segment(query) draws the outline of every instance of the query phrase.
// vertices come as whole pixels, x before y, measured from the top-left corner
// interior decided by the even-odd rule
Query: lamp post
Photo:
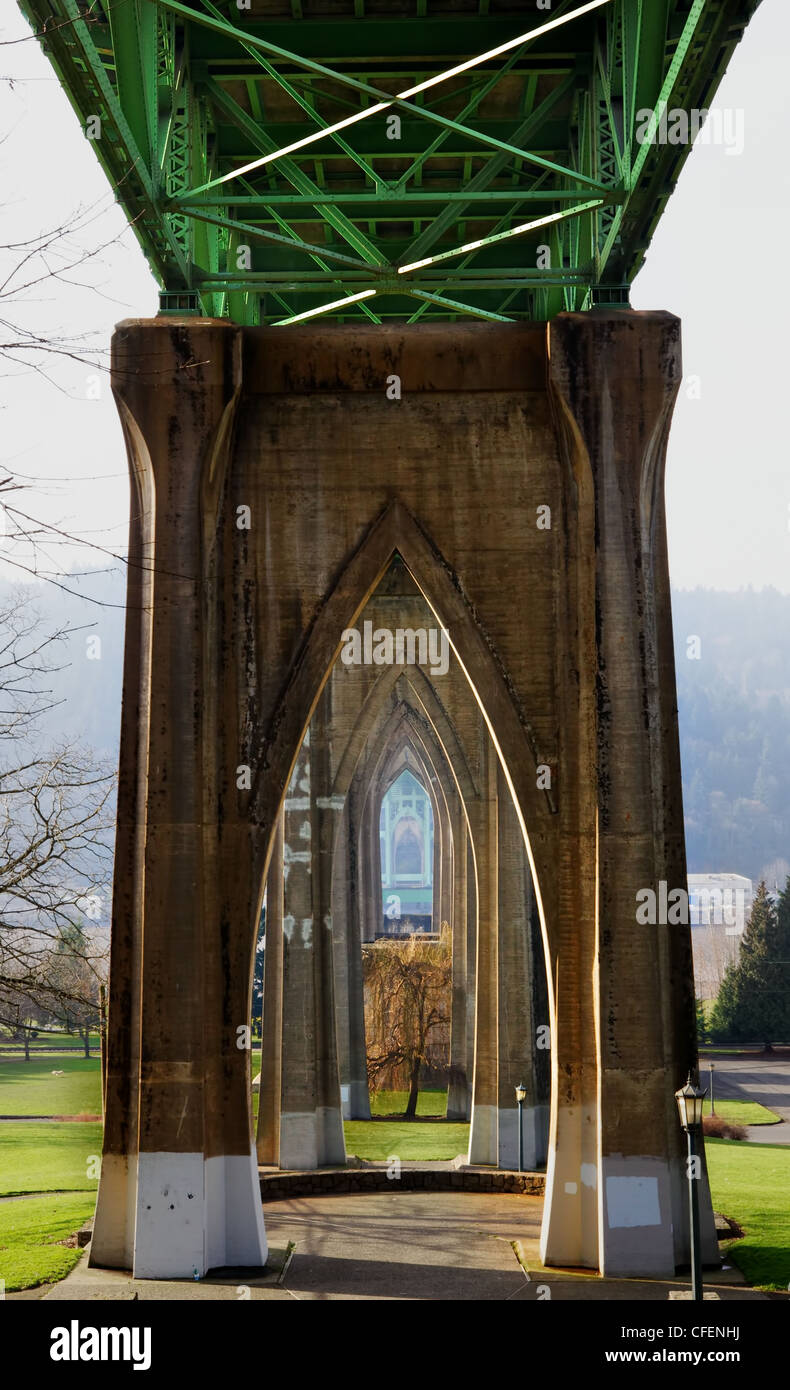
[[[713,1061],[709,1061],[710,1081],[710,1114],[713,1115],[715,1114],[713,1075],[714,1071],[714,1065]]]
[[[694,1086],[689,1073],[686,1085],[675,1093],[681,1124],[687,1135],[688,1151],[687,1172],[689,1187],[689,1200],[691,1247],[692,1301],[703,1301],[699,1217],[699,1207],[696,1171],[698,1166],[697,1136],[701,1133],[705,1092]]]
[[[526,1087],[521,1082],[516,1085],[515,1089],[518,1108],[518,1166],[519,1172],[523,1172],[523,1106],[526,1096]]]

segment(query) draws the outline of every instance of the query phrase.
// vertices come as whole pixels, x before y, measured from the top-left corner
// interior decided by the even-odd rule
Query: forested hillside
[[[728,592],[699,589],[672,593],[687,845],[690,872],[732,871],[783,886],[790,862],[790,597],[773,590]]]

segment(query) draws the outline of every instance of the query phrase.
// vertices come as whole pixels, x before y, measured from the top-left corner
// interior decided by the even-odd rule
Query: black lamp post
[[[519,1172],[523,1172],[523,1106],[526,1096],[526,1089],[523,1083],[519,1083],[515,1088],[518,1110],[518,1162]]]
[[[692,1301],[703,1301],[699,1218],[698,1181],[696,1175],[698,1151],[697,1140],[702,1131],[703,1108],[706,1092],[693,1085],[689,1074],[686,1085],[675,1093],[681,1124],[687,1135],[688,1149],[688,1173],[691,1246]]]
[[[713,1061],[709,1061],[710,1079],[710,1113],[711,1115],[715,1114],[714,1091],[714,1084],[713,1086],[714,1079],[713,1075],[714,1071],[714,1065]]]

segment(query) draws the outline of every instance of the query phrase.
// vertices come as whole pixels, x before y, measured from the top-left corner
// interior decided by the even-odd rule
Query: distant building
[[[421,782],[408,770],[404,770],[384,796],[381,804],[380,827],[382,901],[382,935],[408,935],[415,931],[431,932],[433,903],[433,817],[430,799]]]
[[[727,965],[737,960],[741,940],[750,915],[753,897],[752,879],[732,873],[688,874],[689,918],[691,928],[696,997],[704,999],[716,998]]]

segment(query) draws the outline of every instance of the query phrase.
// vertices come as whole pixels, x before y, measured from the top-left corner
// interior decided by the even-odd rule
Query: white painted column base
[[[473,1104],[470,1127],[469,1164],[489,1165],[496,1166],[498,1161],[497,1129],[498,1125],[498,1109],[494,1106]]]
[[[545,1163],[547,1148],[549,1110],[547,1106],[530,1106],[524,1105],[522,1115],[523,1141],[523,1165],[525,1171],[533,1171]],[[498,1111],[498,1162],[500,1168],[517,1171],[519,1154],[518,1135],[518,1111],[515,1105]]]
[[[541,1261],[548,1266],[571,1267],[598,1269],[599,1220],[598,1187],[598,1171],[596,1157],[597,1115],[595,1107],[561,1106],[558,1111],[556,1136],[549,1147],[540,1246]]]
[[[333,1107],[322,1107],[315,1111],[299,1113],[282,1113],[280,1121],[280,1167],[287,1170],[310,1171],[320,1167],[345,1164],[346,1156],[341,1109]]]
[[[674,1276],[675,1264],[669,1163],[663,1158],[609,1156],[602,1159],[601,1220],[601,1273],[607,1276]]]
[[[137,1205],[133,1269],[134,1278],[190,1278],[218,1267],[264,1267],[267,1251],[256,1154],[253,1148],[250,1155],[223,1155],[207,1158],[201,1153],[143,1153],[139,1155]]]

